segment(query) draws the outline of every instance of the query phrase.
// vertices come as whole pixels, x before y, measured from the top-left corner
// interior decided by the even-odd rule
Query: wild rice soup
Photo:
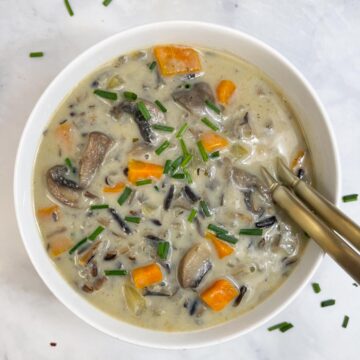
[[[259,304],[281,285],[291,272],[304,249],[306,238],[272,203],[268,190],[261,180],[260,166],[273,170],[277,156],[283,158],[299,177],[311,180],[310,155],[297,121],[284,96],[261,70],[234,56],[209,49],[164,45],[128,54],[111,61],[92,73],[71,91],[57,110],[44,133],[37,156],[34,175],[35,210],[46,249],[64,278],[86,299],[108,314],[139,326],[166,331],[180,331],[201,329],[232,319]]]

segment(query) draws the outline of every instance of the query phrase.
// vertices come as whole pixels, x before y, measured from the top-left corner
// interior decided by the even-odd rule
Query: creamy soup
[[[275,207],[260,174],[261,165],[273,171],[277,157],[284,159],[299,177],[311,182],[311,164],[309,152],[297,120],[284,95],[261,70],[237,57],[209,49],[164,45],[124,55],[102,66],[79,83],[66,97],[53,116],[43,134],[36,161],[34,176],[34,200],[38,223],[46,248],[56,267],[70,285],[87,300],[106,313],[135,325],[165,331],[181,331],[205,328],[234,318],[258,305],[285,281],[301,256],[306,242],[304,234]]]

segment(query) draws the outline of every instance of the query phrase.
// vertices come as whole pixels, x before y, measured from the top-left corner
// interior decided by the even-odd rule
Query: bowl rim
[[[119,32],[95,44],[83,52],[70,62],[53,80],[39,98],[26,123],[18,147],[14,169],[14,195],[15,209],[17,221],[23,243],[34,267],[39,275],[51,291],[63,304],[84,321],[107,334],[119,339],[138,345],[156,348],[173,349],[182,349],[197,348],[221,343],[235,338],[249,332],[263,324],[271,318],[275,316],[291,303],[307,284],[317,269],[324,255],[322,251],[312,242],[306,245],[314,247],[315,255],[311,265],[301,277],[299,285],[278,305],[270,311],[266,312],[245,329],[232,332],[228,331],[226,335],[211,338],[205,335],[199,340],[185,341],[180,334],[188,334],[192,337],[231,322],[229,321],[211,328],[206,328],[198,331],[169,333],[150,329],[144,329],[117,319],[116,320],[128,328],[134,327],[140,333],[149,335],[156,333],[164,336],[176,333],[180,340],[167,343],[158,337],[158,340],[149,340],[124,333],[116,333],[100,322],[105,313],[91,305],[94,314],[85,314],[75,303],[85,301],[80,295],[71,294],[64,289],[68,287],[72,292],[76,292],[63,278],[62,281],[67,285],[56,284],[48,272],[49,264],[41,264],[41,260],[32,245],[27,232],[29,228],[26,223],[30,217],[26,218],[25,208],[26,196],[30,196],[32,201],[32,188],[27,190],[23,188],[23,163],[27,148],[27,142],[35,116],[44,105],[44,101],[52,89],[57,87],[66,73],[83,62],[88,57],[114,42],[120,37],[130,36],[135,33],[143,33],[159,27],[166,28],[176,27],[180,28],[188,26],[204,30],[211,30],[221,32],[225,35],[229,34],[250,43],[264,51],[292,72],[314,101],[321,115],[323,124],[329,138],[330,155],[334,164],[334,188],[332,192],[335,204],[339,202],[340,186],[340,175],[339,157],[335,137],[327,114],[318,96],[300,71],[281,54],[265,43],[243,32],[228,27],[205,22],[193,21],[160,21],[133,27]],[[31,219],[31,227],[33,231],[36,226],[36,219],[33,212]],[[36,235],[37,240],[42,241],[38,231]],[[62,99],[67,95],[63,92]],[[264,302],[255,307],[261,307]],[[31,169],[31,182],[33,173]],[[250,311],[240,317],[245,316]]]

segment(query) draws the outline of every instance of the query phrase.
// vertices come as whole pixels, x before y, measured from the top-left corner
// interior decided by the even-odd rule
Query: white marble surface
[[[69,17],[61,0],[0,0],[0,234],[0,359],[112,359],[222,359],[359,359],[360,311],[360,288],[353,287],[351,279],[327,257],[313,279],[320,283],[323,291],[315,296],[309,285],[292,304],[271,322],[292,321],[296,328],[284,334],[266,331],[268,324],[239,339],[214,347],[188,351],[171,351],[149,350],[118,341],[101,333],[84,323],[63,306],[49,291],[35,272],[25,252],[16,226],[12,195],[12,175],[17,144],[28,115],[41,93],[57,73],[76,56],[91,45],[125,28],[147,22],[175,19],[200,20],[226,25],[248,32],[271,45],[288,57],[306,76],[318,92],[328,111],[337,137],[342,165],[343,193],[360,192],[360,120],[359,116],[360,80],[360,0],[278,0],[274,1],[258,0],[114,0],[107,9],[101,5],[102,0],[71,0],[75,16]],[[341,205],[348,214],[360,222],[360,202]],[[320,299],[334,298],[338,301],[335,307],[323,309],[319,307]],[[41,50],[47,54],[43,59],[28,59],[28,52]],[[344,313],[351,317],[348,329],[340,328]],[[51,341],[57,342],[56,348],[48,346]]]

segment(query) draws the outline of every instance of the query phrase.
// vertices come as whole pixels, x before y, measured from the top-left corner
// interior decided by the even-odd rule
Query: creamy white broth
[[[148,69],[154,58],[152,48],[120,57],[106,64],[84,79],[65,99],[55,113],[44,133],[37,156],[34,174],[34,194],[35,210],[58,206],[50,216],[38,215],[38,223],[46,247],[57,268],[68,282],[85,298],[100,309],[115,317],[139,326],[168,331],[197,330],[229,320],[253,308],[265,299],[285,281],[300,257],[306,243],[304,235],[272,203],[266,191],[261,195],[254,187],[250,189],[254,213],[245,205],[243,185],[236,182],[236,174],[241,177],[242,171],[257,177],[261,185],[260,167],[274,168],[278,155],[290,165],[302,150],[305,154],[304,160],[299,159],[293,170],[305,174],[306,180],[311,181],[311,164],[309,152],[295,116],[282,93],[261,70],[236,57],[208,49],[197,49],[203,69],[195,76],[179,75],[168,77],[161,76],[157,68]],[[49,192],[47,177],[48,170],[56,165],[65,165],[65,159],[69,157],[76,172],[68,171],[65,177],[79,184],[80,160],[84,154],[90,134],[99,131],[111,140],[104,158],[89,185],[75,191],[79,199],[75,207],[66,206]],[[129,160],[134,159],[164,166],[166,160],[175,160],[182,152],[176,133],[185,122],[189,125],[182,138],[193,157],[188,166],[193,182],[189,185],[186,179],[175,179],[168,175],[153,180],[151,185],[137,186],[129,183],[125,170]],[[152,130],[154,138],[150,145],[145,142],[133,117],[117,107],[124,101],[123,91],[133,91],[141,99],[151,102],[158,100],[168,109],[166,113],[159,112],[148,121],[152,124],[160,119],[159,123],[176,128],[172,133]],[[202,253],[209,253],[208,261],[212,265],[195,289],[183,288],[179,282],[179,264],[185,253],[196,244],[201,244]],[[198,82],[206,82],[211,87],[217,105],[221,111],[220,116],[205,106],[203,115],[195,115],[173,100],[172,94],[177,91],[191,91]],[[243,297],[238,305],[234,305],[239,299],[230,301],[221,311],[214,311],[201,300],[201,294],[218,279],[227,279]],[[217,133],[229,141],[229,145],[220,151],[220,156],[203,162],[196,145],[202,133],[213,132],[199,120],[205,116],[220,128]],[[209,223],[225,228],[238,240],[236,244],[225,243],[233,248],[233,253],[220,259],[211,241],[205,237]],[[136,289],[131,275],[132,269],[156,262],[161,269],[163,281],[142,289]],[[216,101],[215,90],[219,82],[227,78],[236,84],[236,89],[227,106],[220,106]],[[128,215],[142,218],[139,224],[126,222],[132,234],[127,234],[107,209],[90,210],[90,205],[107,204],[123,219]],[[117,201],[122,192],[106,194],[102,188],[122,182],[134,191],[121,207]],[[255,228],[255,223],[276,216],[275,224],[264,228],[262,236],[239,235],[239,229]],[[212,214],[206,218],[199,207],[199,201],[192,202],[184,193],[184,186],[189,186],[196,195],[207,203]],[[157,254],[158,240],[149,240],[149,234],[170,243],[169,257],[162,261]],[[105,228],[94,241],[87,241],[73,253],[69,255],[69,248],[92,233],[99,225]],[[69,124],[71,128],[71,145],[58,139],[59,124]],[[60,238],[68,238],[67,250],[56,256],[52,253],[52,246]],[[93,94],[96,88],[118,93],[118,101],[108,100]],[[85,264],[79,264],[79,258],[97,243],[92,259]],[[173,184],[175,188],[174,197],[168,210],[164,210],[164,200]],[[104,270],[127,269],[128,276],[105,276]],[[155,151],[167,139],[171,145],[158,156]],[[192,208],[199,212],[192,224],[187,220]]]

